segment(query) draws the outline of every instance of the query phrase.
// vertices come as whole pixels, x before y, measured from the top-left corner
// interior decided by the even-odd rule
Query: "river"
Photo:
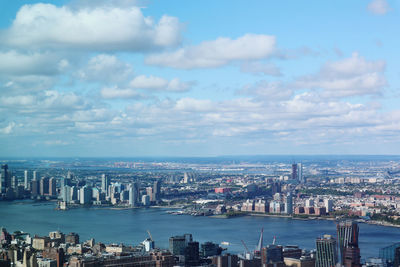
[[[295,220],[288,218],[262,217],[245,216],[228,219],[222,219],[207,217],[195,217],[188,215],[173,215],[166,213],[166,209],[159,208],[139,209],[78,208],[65,211],[55,210],[55,202],[44,202],[36,203],[29,201],[14,201],[12,202],[0,202],[0,226],[4,227],[10,232],[21,230],[31,234],[46,235],[51,231],[59,230],[65,233],[74,232],[79,233],[81,241],[91,238],[104,243],[120,243],[135,245],[148,237],[147,230],[149,230],[158,247],[168,248],[168,240],[170,236],[192,233],[195,240],[200,242],[211,241],[218,243],[223,241],[231,243],[227,247],[229,253],[242,253],[244,249],[241,240],[245,242],[250,249],[256,248],[261,228],[264,228],[264,245],[270,244],[275,236],[277,244],[288,245],[298,245],[304,249],[315,249],[315,239],[325,234],[335,235],[336,226],[334,221],[320,220]],[[400,241],[400,228],[364,224],[360,224],[360,231],[359,242],[362,258],[376,257],[380,248]]]

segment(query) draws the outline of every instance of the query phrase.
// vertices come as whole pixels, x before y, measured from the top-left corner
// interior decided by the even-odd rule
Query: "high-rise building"
[[[80,204],[90,204],[92,195],[92,191],[91,187],[85,185],[84,187],[80,188],[79,193],[80,197],[79,195]]]
[[[342,221],[337,224],[337,231],[338,243],[340,251],[341,263],[343,264],[345,263],[346,253],[346,249],[349,248],[358,248],[358,239],[359,229],[357,224],[355,221],[351,221],[347,220],[349,221]],[[348,250],[350,251],[346,254],[350,254],[356,257],[358,257],[359,257],[359,249],[358,252],[358,256],[356,254],[356,250],[352,249],[354,250]],[[354,262],[357,262],[357,259],[353,259]]]
[[[297,171],[298,169],[298,165],[295,163],[293,163],[292,166],[291,178],[292,180],[296,180],[298,179],[298,175]]]
[[[194,241],[195,242],[191,241],[193,242],[188,242],[187,246],[185,248],[185,266],[199,266],[199,259],[200,261],[199,252],[199,243]]]
[[[324,199],[324,204],[327,212],[332,212],[333,210],[333,200],[331,199]]]
[[[48,195],[49,193],[49,178],[47,177],[42,177],[44,178],[40,179],[40,194],[41,196]]]
[[[39,180],[38,177],[39,179],[39,175],[36,170],[34,171],[33,172],[33,177],[31,177],[35,180]]]
[[[29,190],[29,175],[28,170],[25,170],[24,173],[24,188],[25,190]]]
[[[289,193],[286,195],[285,202],[285,213],[288,214],[292,214],[293,212],[293,198],[291,193]]]
[[[108,190],[110,183],[109,177],[105,174],[102,174],[102,187],[101,185],[102,192],[105,192],[107,196],[109,195]]]
[[[174,255],[183,255],[185,254],[186,242],[185,236],[174,236],[169,238],[169,251]]]
[[[71,187],[67,185],[65,186],[64,186],[61,195],[62,193],[62,200],[67,203],[70,203],[71,201]]]
[[[361,267],[360,258],[360,250],[358,247],[358,246],[353,245],[349,245],[344,251],[344,260],[343,265],[346,267]]]
[[[153,201],[159,201],[161,196],[161,182],[162,181],[158,180],[154,182],[153,189]]]
[[[146,195],[148,195],[150,199],[150,201],[154,201],[153,187],[147,187],[146,190]]]
[[[51,196],[55,196],[57,195],[56,188],[56,179],[53,177],[49,179],[49,195]]]
[[[76,186],[72,186],[71,189],[71,201],[79,200],[78,199],[78,188]]]
[[[143,195],[142,198],[142,205],[147,206],[151,205],[150,204],[150,196],[148,195]]]
[[[12,188],[14,189],[18,187],[18,180],[16,176],[12,176],[11,181],[11,188]]]
[[[137,206],[139,198],[139,188],[137,183],[132,183],[134,184],[130,184],[129,189],[129,204],[132,208],[133,207]]]
[[[302,163],[298,163],[297,166],[297,173],[298,179],[300,183],[304,183],[306,182],[304,177],[303,174],[303,168]]]
[[[273,264],[281,262],[283,262],[283,250],[282,246],[276,245],[271,244],[266,247],[262,248],[261,255],[261,260],[263,265]]]
[[[324,235],[324,237],[322,238],[318,238],[316,241],[316,250],[317,248],[316,257],[316,261],[315,266],[318,267],[327,267],[336,266],[337,262],[337,257],[336,240],[330,235]]]
[[[40,184],[38,180],[34,179],[31,182],[31,196],[33,197],[37,197],[40,193]]]
[[[8,171],[8,165],[6,164],[2,165],[1,164],[0,181],[0,193],[5,192],[7,191],[5,190],[11,186],[10,177],[9,177],[10,175]]]

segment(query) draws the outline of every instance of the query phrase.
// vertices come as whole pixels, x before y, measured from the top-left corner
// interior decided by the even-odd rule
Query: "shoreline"
[[[274,214],[254,213],[239,213],[237,214],[229,215],[221,214],[206,216],[207,217],[219,219],[232,219],[238,217],[250,216],[253,217],[263,217],[284,218],[307,221],[310,220],[323,220],[334,221],[338,218],[330,217],[319,217],[315,216],[307,217],[299,217],[287,215]],[[172,210],[181,209],[183,205],[165,206],[160,206],[138,207],[128,207],[120,206],[122,207],[114,206],[98,206],[94,205],[88,206],[84,206],[77,204],[70,206],[70,209],[86,208],[95,209],[123,210],[147,208],[162,209]],[[391,223],[384,221],[368,220],[356,219],[359,223],[363,223],[373,225],[388,227],[400,228],[400,225],[391,224]],[[39,201],[33,200],[28,201],[24,200],[16,200],[15,203],[24,205],[25,204],[31,204],[35,206],[42,205],[50,205],[57,202],[54,200],[43,200]],[[68,211],[66,210],[59,210],[62,211]],[[14,202],[13,200],[9,202]],[[189,214],[185,214],[188,215],[192,216]]]

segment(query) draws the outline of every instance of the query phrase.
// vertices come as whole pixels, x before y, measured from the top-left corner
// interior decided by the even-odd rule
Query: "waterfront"
[[[335,222],[323,220],[294,220],[287,218],[259,217],[246,216],[229,219],[219,219],[207,217],[194,217],[186,215],[175,215],[167,214],[165,209],[156,208],[146,209],[132,209],[116,210],[101,208],[80,208],[63,211],[55,210],[55,202],[44,202],[34,203],[29,201],[15,202],[0,202],[0,226],[6,227],[8,231],[22,230],[33,234],[46,235],[51,231],[58,229],[65,233],[76,232],[80,234],[82,242],[92,237],[98,241],[106,243],[122,243],[136,245],[147,237],[146,229],[150,231],[158,247],[168,248],[168,238],[173,235],[192,233],[195,239],[200,242],[211,241],[220,243],[224,241],[229,242],[228,252],[235,253],[241,253],[244,249],[240,240],[244,240],[250,249],[254,248],[258,240],[260,229],[264,226],[264,245],[269,244],[275,235],[279,245],[295,244],[306,249],[315,249],[315,239],[324,234],[330,234],[335,235]],[[400,229],[398,228],[364,224],[360,224],[360,245],[362,258],[378,256],[378,249],[400,240]]]

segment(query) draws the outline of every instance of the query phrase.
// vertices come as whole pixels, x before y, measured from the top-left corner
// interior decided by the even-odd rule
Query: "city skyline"
[[[294,3],[255,1],[250,4],[240,1],[167,1],[114,0],[108,1],[68,0],[46,1],[24,0],[0,2],[0,133],[1,157],[43,157],[60,156],[71,157],[192,156],[292,154],[398,154],[400,125],[399,64],[397,25],[399,21],[399,2],[390,0],[348,1]]]

